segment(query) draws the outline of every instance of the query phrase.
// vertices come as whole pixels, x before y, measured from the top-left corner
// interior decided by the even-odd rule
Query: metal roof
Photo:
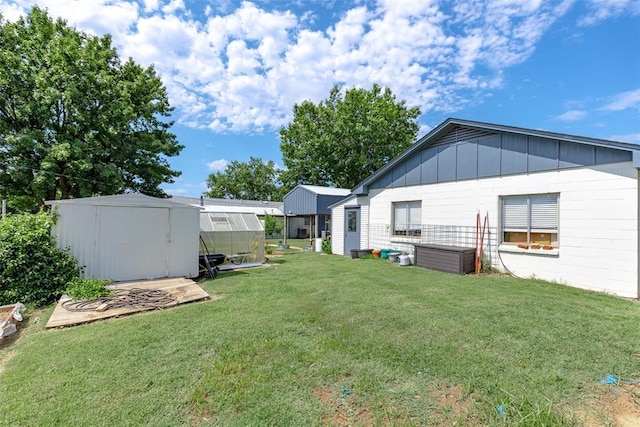
[[[81,205],[104,206],[127,207],[147,207],[192,208],[194,207],[168,199],[158,198],[136,193],[129,193],[127,194],[101,196],[59,200],[51,200],[44,202],[49,205]]]
[[[345,196],[351,193],[351,189],[329,187],[310,185],[300,184],[290,191],[287,195],[289,194],[298,188],[302,188],[317,195],[340,196]]]
[[[339,188],[325,187],[321,186],[305,185],[300,185],[300,187],[304,188],[319,195],[343,196],[350,194],[350,189]]]
[[[283,211],[283,202],[230,199],[212,198],[203,198],[172,196],[171,200],[189,205],[202,207],[206,212],[225,212],[248,213],[254,213],[257,215],[263,215],[267,214],[277,216],[284,216]]]

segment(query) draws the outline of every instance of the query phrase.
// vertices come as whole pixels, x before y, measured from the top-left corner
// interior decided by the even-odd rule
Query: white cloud
[[[143,0],[144,6],[144,11],[147,12],[152,12],[158,10],[159,6],[159,1],[157,0]]]
[[[614,96],[612,98],[608,103],[601,108],[602,110],[613,111],[619,111],[632,108],[636,108],[640,107],[640,88],[637,89],[621,93]]]
[[[557,117],[558,120],[572,122],[581,120],[587,116],[587,112],[580,110],[570,110],[558,116]]]
[[[185,6],[183,0],[170,0],[167,4],[162,7],[162,12],[166,14],[171,14],[176,13],[176,12],[185,10]]]
[[[578,24],[582,26],[590,26],[595,25],[605,20],[625,15],[634,16],[640,15],[640,2],[637,0],[589,0],[585,2],[588,10],[586,14],[579,19]]]
[[[614,135],[608,138],[608,139],[616,141],[626,142],[640,144],[640,133],[633,133],[635,134],[615,135]]]
[[[179,123],[192,127],[208,128],[218,132],[252,133],[277,129],[291,119],[293,104],[308,100],[317,102],[325,98],[333,84],[370,88],[373,83],[389,86],[397,97],[427,113],[431,111],[451,112],[476,102],[485,90],[501,86],[504,70],[525,61],[534,51],[538,42],[553,23],[566,12],[574,0],[547,3],[540,0],[455,0],[444,2],[381,0],[360,1],[350,7],[338,2],[328,9],[339,18],[325,28],[319,28],[319,15],[312,11],[301,12],[299,17],[289,11],[275,10],[246,1],[237,6],[225,1],[207,5],[202,16],[197,17],[186,8],[183,0],[38,0],[54,16],[62,16],[79,29],[97,34],[110,32],[122,58],[131,57],[143,66],[153,65],[165,84]],[[0,0],[0,12],[15,17],[18,9],[26,11],[33,2],[26,0]],[[616,1],[626,6],[609,7],[603,2],[590,0],[590,10],[631,10],[630,2]]]
[[[224,171],[229,163],[227,160],[223,159],[219,159],[208,163],[206,165],[209,170],[216,171]]]

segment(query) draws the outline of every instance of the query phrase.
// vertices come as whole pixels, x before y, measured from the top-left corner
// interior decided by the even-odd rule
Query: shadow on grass
[[[264,264],[269,265],[273,265],[275,264],[280,265],[289,262],[289,260],[281,256],[277,256],[279,257],[268,257],[266,263]]]

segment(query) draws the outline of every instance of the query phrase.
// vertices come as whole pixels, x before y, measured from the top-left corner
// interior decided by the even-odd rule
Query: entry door
[[[345,208],[345,225],[344,254],[348,255],[352,249],[360,249],[360,208]]]

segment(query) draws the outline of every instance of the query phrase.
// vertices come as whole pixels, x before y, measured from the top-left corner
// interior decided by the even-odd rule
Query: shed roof
[[[351,193],[351,189],[329,187],[310,185],[304,184],[300,184],[286,194],[284,197],[286,198],[293,192],[301,188],[316,195],[336,196],[345,196]]]
[[[175,208],[195,208],[195,207],[167,199],[158,198],[136,193],[130,193],[126,194],[102,196],[59,200],[51,200],[44,202],[49,205],[81,205],[104,206],[127,207],[152,207],[156,208],[160,207]]]
[[[264,201],[254,200],[227,199],[217,198],[203,198],[172,196],[171,200],[178,202],[201,207],[208,212],[225,212],[248,213],[254,213],[257,215],[263,215],[267,214],[275,216],[284,216],[283,211],[283,202]]]

